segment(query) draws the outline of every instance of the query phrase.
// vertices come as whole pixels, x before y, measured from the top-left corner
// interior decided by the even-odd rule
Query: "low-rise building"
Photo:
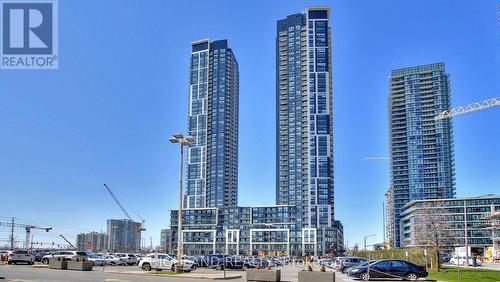
[[[401,210],[401,235],[403,247],[411,247],[434,246],[438,245],[443,248],[453,251],[455,247],[464,246],[466,241],[471,248],[472,252],[480,255],[484,254],[484,249],[493,245],[492,238],[496,236],[492,231],[491,225],[489,217],[494,211],[500,211],[500,196],[488,195],[484,196],[461,198],[415,200],[403,206]]]
[[[497,206],[493,206],[493,204],[490,210],[491,210],[491,214],[485,217],[485,219],[490,220],[490,224],[487,228],[491,231],[492,249],[491,247],[490,258],[491,260],[496,261],[500,260],[500,210]]]
[[[343,228],[340,221],[334,221],[330,227],[324,226],[317,228],[308,228],[296,229],[295,206],[287,205],[275,205],[271,206],[236,207],[218,208],[199,208],[183,210],[183,253],[187,255],[201,255],[215,253],[233,255],[283,255],[287,254],[294,255],[321,255],[344,249],[343,240]],[[178,239],[178,210],[171,210],[172,249],[176,251]]]
[[[160,251],[166,253],[173,253],[172,236],[172,230],[170,229],[161,229],[160,234]]]
[[[108,250],[108,244],[109,238],[108,234],[101,232],[97,232],[93,231],[88,233],[83,233],[77,234],[76,246],[79,251],[92,252],[102,252]]]

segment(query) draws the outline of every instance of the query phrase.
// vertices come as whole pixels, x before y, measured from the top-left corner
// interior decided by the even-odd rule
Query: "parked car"
[[[16,250],[9,254],[8,260],[8,264],[16,264],[20,262],[22,262],[33,265],[35,261],[35,256],[28,251],[22,250]]]
[[[349,270],[348,275],[350,277],[361,279],[366,281],[372,278],[400,278],[404,280],[409,280],[413,281],[417,280],[422,277],[427,277],[428,274],[424,266],[419,266],[407,261],[401,260],[380,260],[372,263],[356,267]],[[369,274],[368,271],[368,265],[369,267]]]
[[[127,263],[129,266],[137,264],[139,260],[137,256],[135,254],[129,253],[118,253],[114,255],[121,258],[125,258]]]
[[[106,262],[104,258],[100,256],[98,256],[94,254],[91,254],[87,256],[88,260],[92,262],[94,266],[103,266],[105,263]]]
[[[196,260],[193,261],[200,267],[211,267],[215,265],[220,264],[218,263],[224,259],[224,255],[216,254],[210,254],[212,255],[200,256],[196,257]]]
[[[367,261],[367,259],[359,257],[344,257],[344,258],[340,260],[340,264],[338,268],[337,269],[343,273],[347,273],[346,270],[350,267],[359,265]]]
[[[245,270],[252,267],[252,265],[250,261],[245,258],[245,259],[235,256],[224,256],[220,259],[215,261],[212,261],[210,267],[217,269],[215,270],[232,269],[238,269]]]
[[[169,270],[174,271],[177,260],[171,256],[167,254],[161,253],[152,253],[154,254],[149,254],[144,257],[140,260],[138,265],[141,269],[145,271],[149,271],[153,269],[158,270]],[[190,260],[184,259],[183,258],[182,262],[182,267],[184,272],[189,272],[196,267],[194,262]]]
[[[340,269],[341,265],[342,258],[343,259],[346,257],[336,257],[334,261],[331,263],[330,267],[334,268],[335,269]]]
[[[249,267],[252,268],[258,268],[256,267],[264,268],[268,267],[269,264],[271,264],[271,266],[276,266],[274,262],[273,261],[266,258],[256,256],[254,257],[249,257],[245,259],[248,263],[249,261]]]
[[[474,264],[474,260],[476,260],[476,266],[480,266],[482,265],[480,260],[478,260],[474,257],[471,257],[469,256],[468,260],[465,259],[467,258],[464,256],[455,256],[451,258],[449,262],[453,265],[459,265],[466,266],[464,265],[473,266]],[[466,260],[468,262],[466,264]]]
[[[42,258],[49,253],[45,252],[37,252],[33,255],[35,255],[35,261],[37,262],[41,262]]]
[[[119,257],[114,255],[107,255],[103,257],[105,264],[115,266],[123,265],[127,265],[127,259],[123,257]]]
[[[11,252],[11,251],[4,250],[0,250],[0,261],[7,261],[8,257]]]
[[[441,256],[442,262],[446,262],[444,263],[450,262],[451,256],[450,254],[446,253],[442,253]]]
[[[379,260],[369,260],[371,261],[366,261],[357,265],[353,265],[345,269],[343,273],[347,274],[350,270],[356,267],[362,266],[366,266],[369,262],[370,264],[375,262]]]
[[[57,251],[46,255],[42,257],[41,262],[44,264],[48,264],[50,259],[61,257],[65,260],[74,260],[77,258],[87,258],[87,254],[85,252],[75,251]]]

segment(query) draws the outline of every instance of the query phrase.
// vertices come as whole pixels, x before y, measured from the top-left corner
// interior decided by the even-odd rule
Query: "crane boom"
[[[69,245],[73,248],[73,249],[78,250],[70,241],[68,241],[62,234],[58,236],[62,237]]]
[[[31,229],[45,230],[43,231],[48,232],[53,229],[51,228],[53,227],[41,227],[33,225],[14,223],[14,219],[13,217],[12,222],[0,222],[0,226],[7,226],[13,229],[13,228],[17,227],[18,228],[24,228],[26,233],[25,239],[24,248],[29,249],[31,244]],[[13,246],[13,242],[11,242],[11,247]],[[11,241],[13,241],[14,240],[12,236]]]
[[[114,200],[120,208],[125,214],[129,220],[133,221],[133,220],[129,214],[117,198],[109,187],[105,184],[104,185],[105,187]]]
[[[448,110],[442,112],[433,119],[437,120],[440,120],[463,114],[481,110],[489,108],[495,106],[500,106],[500,97],[490,99],[486,100],[458,107]]]

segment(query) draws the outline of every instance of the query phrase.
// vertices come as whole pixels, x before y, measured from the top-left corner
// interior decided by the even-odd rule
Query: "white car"
[[[464,256],[455,256],[450,259],[450,264],[455,265],[459,265],[464,266],[466,265],[471,266],[475,265],[473,263],[473,258],[469,257],[466,264],[466,257]],[[476,264],[477,266],[481,266],[481,264],[480,260],[476,260]]]
[[[127,264],[131,266],[131,265],[135,265],[137,264],[139,260],[137,256],[135,254],[129,253],[116,253],[114,255],[120,258],[125,258],[127,262]]]
[[[105,261],[103,257],[91,254],[92,255],[88,255],[88,260],[92,262],[94,266],[101,266],[105,264]]]
[[[83,258],[83,259],[87,258],[87,253],[78,251],[57,251],[50,254],[46,255],[42,257],[41,262],[44,264],[49,264],[49,260],[55,258],[61,257],[65,260],[73,260],[77,258]]]
[[[141,259],[139,262],[139,267],[145,271],[149,271],[153,269],[158,270],[169,270],[174,271],[177,260],[167,254],[161,253],[155,253],[153,254],[149,254]],[[184,259],[182,261],[182,267],[184,272],[189,272],[196,267],[196,263],[190,260]]]
[[[106,255],[108,256],[104,256],[103,258],[106,264],[115,266],[122,265],[126,265],[127,263],[127,262],[126,258],[122,258],[112,255]]]
[[[22,262],[33,265],[35,261],[35,256],[29,252],[24,250],[16,250],[9,254],[8,260],[8,264],[16,264],[20,262]]]

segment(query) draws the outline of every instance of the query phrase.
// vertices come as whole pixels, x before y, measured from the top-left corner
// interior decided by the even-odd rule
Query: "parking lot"
[[[2,264],[0,267],[0,276],[5,277],[5,281],[18,282],[52,282],[75,281],[98,281],[109,282],[156,281],[160,280],[171,281],[180,281],[191,282],[207,281],[207,279],[223,279],[224,272],[206,268],[199,268],[190,273],[179,275],[156,275],[155,271],[144,272],[136,266],[118,266],[94,267],[93,271],[81,272],[82,271],[59,270],[50,269],[39,264],[32,265],[10,265]],[[306,268],[302,266],[292,265],[287,265],[278,268],[282,270],[282,281],[287,281],[294,282],[298,281],[298,272]],[[245,272],[240,270],[226,270],[227,276],[242,276],[238,278],[231,279],[230,281],[246,281]],[[336,273],[336,282],[361,281],[347,278],[345,274]],[[376,280],[379,281],[392,281],[390,280]],[[431,280],[418,280],[421,281],[433,281]]]

